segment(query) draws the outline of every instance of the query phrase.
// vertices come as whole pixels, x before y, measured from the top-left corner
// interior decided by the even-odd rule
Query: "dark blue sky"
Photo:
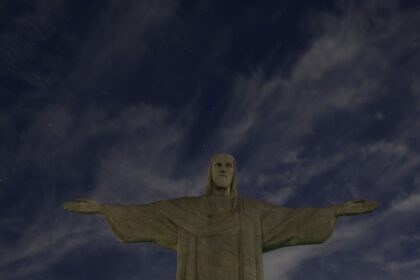
[[[382,207],[372,214],[339,219],[334,233],[326,244],[286,248],[265,254],[265,279],[420,279],[420,81],[420,34],[420,6],[414,1],[381,0],[347,1],[189,1],[164,0],[134,1],[6,0],[0,2],[0,261],[0,278],[9,280],[82,279],[175,279],[175,254],[153,244],[123,244],[114,237],[102,217],[78,215],[63,211],[61,203],[78,198],[89,198],[105,203],[140,203],[204,194],[208,161],[215,152],[230,152],[237,158],[239,169],[239,192],[241,196],[254,197],[290,207],[324,206],[361,198],[381,201]]]

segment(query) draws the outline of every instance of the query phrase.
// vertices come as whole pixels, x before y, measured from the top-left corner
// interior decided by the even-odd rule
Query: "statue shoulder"
[[[270,203],[259,199],[252,198],[248,198],[242,197],[244,198],[241,198],[243,204],[245,208],[250,209],[263,211],[274,206],[274,205]]]
[[[166,205],[167,204],[168,204],[184,210],[188,210],[195,209],[202,204],[203,204],[203,200],[204,198],[200,196],[201,197],[181,197],[169,200],[164,201]]]

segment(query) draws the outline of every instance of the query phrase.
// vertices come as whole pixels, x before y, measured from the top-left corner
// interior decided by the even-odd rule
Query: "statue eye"
[[[232,166],[232,164],[230,163],[226,163],[226,167],[227,167],[231,168]]]

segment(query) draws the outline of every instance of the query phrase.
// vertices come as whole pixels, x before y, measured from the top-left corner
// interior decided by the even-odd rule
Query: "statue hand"
[[[375,209],[379,207],[380,204],[376,201],[354,200],[353,201],[349,201],[341,205],[337,206],[336,216],[348,216],[362,214],[374,211]]]
[[[94,201],[85,199],[78,199],[75,201],[63,203],[63,207],[65,210],[72,211],[84,214],[93,214],[104,213],[104,206]]]

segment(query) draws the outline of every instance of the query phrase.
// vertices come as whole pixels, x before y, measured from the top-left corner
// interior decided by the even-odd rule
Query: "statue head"
[[[208,195],[233,196],[237,196],[236,175],[237,169],[235,160],[233,156],[229,154],[221,153],[213,156],[210,162],[208,175],[207,194]]]

